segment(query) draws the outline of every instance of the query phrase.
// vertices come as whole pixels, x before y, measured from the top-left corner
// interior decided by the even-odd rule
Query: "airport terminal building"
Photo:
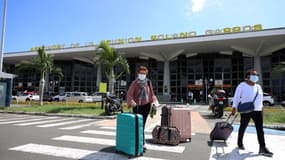
[[[156,94],[173,101],[185,101],[188,91],[191,90],[198,101],[204,101],[211,89],[215,87],[222,88],[228,92],[229,96],[233,95],[236,87],[243,80],[246,71],[253,68],[260,73],[260,83],[263,87],[264,92],[270,92],[274,96],[276,101],[285,100],[285,73],[279,77],[272,76],[272,68],[281,62],[285,62],[285,28],[262,29],[262,25],[249,26],[226,28],[205,31],[205,35],[196,35],[196,32],[182,32],[169,35],[167,34],[151,35],[150,40],[143,40],[139,37],[113,40],[108,41],[121,55],[127,59],[130,67],[130,74],[123,75],[120,79],[116,80],[115,87],[115,92],[126,92],[130,83],[136,76],[136,70],[138,66],[143,65],[149,68],[149,77],[152,81]],[[61,80],[56,76],[50,75],[47,83],[49,92],[56,93],[64,91],[79,91],[94,92],[98,91],[99,82],[107,82],[100,66],[94,65],[90,59],[94,57],[96,49],[96,45],[93,42],[83,45],[75,43],[69,46],[63,45],[57,45],[47,46],[47,53],[53,55],[55,65],[61,67],[63,72],[64,76]],[[18,77],[14,79],[13,86],[14,90],[37,90],[39,85],[39,75],[31,72],[25,72],[21,73],[17,73]],[[31,51],[4,54],[4,68],[6,72],[15,73],[15,65],[24,60],[28,60],[37,55],[36,48],[31,48]]]

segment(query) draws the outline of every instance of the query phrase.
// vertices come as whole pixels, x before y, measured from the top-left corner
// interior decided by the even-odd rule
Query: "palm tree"
[[[120,55],[112,48],[110,46],[106,41],[101,41],[98,47],[97,46],[97,51],[95,56],[93,59],[94,63],[97,64],[101,64],[105,74],[109,82],[108,88],[109,92],[114,93],[114,84],[115,80],[119,78],[123,73],[125,73],[129,74],[129,66],[127,60]],[[114,70],[115,67],[121,67],[121,69],[119,73],[115,73]]]
[[[43,97],[45,85],[46,78],[49,73],[52,73],[57,75],[61,78],[63,75],[61,69],[62,68],[54,67],[53,62],[52,55],[50,55],[46,54],[44,46],[40,47],[42,48],[38,48],[38,56],[33,58],[31,61],[22,61],[20,64],[16,65],[16,70],[18,71],[22,71],[33,70],[39,72],[40,72],[40,87],[39,85],[40,91],[40,104],[42,107],[43,103]]]
[[[276,78],[281,78],[283,72],[284,74],[285,72],[285,62],[280,62],[278,65],[274,66],[272,72],[272,76]]]

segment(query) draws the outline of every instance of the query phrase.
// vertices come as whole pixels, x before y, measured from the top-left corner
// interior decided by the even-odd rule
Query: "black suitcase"
[[[233,127],[232,125],[235,120],[237,116],[236,114],[231,122],[229,122],[229,120],[231,116],[231,114],[230,114],[226,121],[221,122],[217,122],[215,125],[214,129],[211,131],[210,136],[211,141],[218,140],[222,140],[226,141],[232,132],[233,131]]]

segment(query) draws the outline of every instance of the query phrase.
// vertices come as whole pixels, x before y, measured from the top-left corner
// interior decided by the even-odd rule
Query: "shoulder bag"
[[[253,100],[254,101],[249,102],[241,103],[238,104],[237,109],[239,113],[248,113],[253,111],[254,109],[254,103],[258,95],[258,88],[257,91],[256,95]]]

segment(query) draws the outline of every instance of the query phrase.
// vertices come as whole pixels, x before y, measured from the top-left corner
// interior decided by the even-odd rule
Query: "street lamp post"
[[[206,94],[205,92],[205,101],[207,105],[208,103],[208,94],[209,82],[212,82],[214,80],[211,78],[209,79],[207,78],[204,79],[205,87],[206,87],[205,90]]]
[[[3,60],[4,44],[5,35],[6,19],[6,8],[7,4],[6,0],[4,0],[4,11],[3,15],[2,30],[1,42],[0,55],[0,72],[4,71],[3,70]]]

